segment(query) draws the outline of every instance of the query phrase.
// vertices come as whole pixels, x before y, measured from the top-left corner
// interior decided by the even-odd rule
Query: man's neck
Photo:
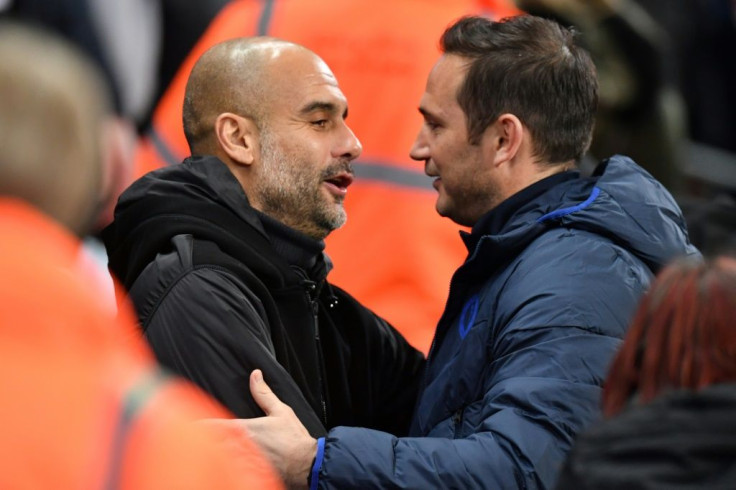
[[[472,251],[483,235],[495,235],[500,233],[513,215],[522,207],[546,192],[551,188],[567,180],[580,177],[578,172],[561,171],[551,173],[546,177],[538,180],[510,196],[479,219],[474,225],[471,233],[460,232],[462,237],[468,249]]]
[[[573,160],[563,163],[553,164],[531,161],[523,165],[518,167],[514,174],[514,179],[506,184],[500,203],[514,195],[538,182],[556,174],[570,170],[574,170],[577,166]]]

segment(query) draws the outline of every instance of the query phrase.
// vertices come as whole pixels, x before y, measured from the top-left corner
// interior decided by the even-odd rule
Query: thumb
[[[255,369],[250,376],[250,390],[253,397],[256,402],[265,413],[267,415],[272,415],[280,409],[285,406],[273,392],[264,380],[261,370]]]

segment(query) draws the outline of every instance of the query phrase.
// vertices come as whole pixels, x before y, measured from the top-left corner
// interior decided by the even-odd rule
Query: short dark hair
[[[547,19],[528,15],[521,15],[496,22],[477,16],[463,17],[447,28],[440,40],[441,49],[446,54],[458,55],[472,60],[466,77],[457,94],[457,99],[466,116],[470,143],[477,144],[486,128],[504,113],[511,113],[517,116],[532,134],[534,154],[549,163],[561,163],[572,159],[579,160],[590,145],[598,98],[598,85],[595,67],[588,53],[574,43],[575,32]]]

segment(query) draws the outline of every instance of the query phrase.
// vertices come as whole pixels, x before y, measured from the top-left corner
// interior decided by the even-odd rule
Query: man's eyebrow
[[[313,101],[304,106],[299,112],[303,115],[307,115],[313,112],[318,111],[322,111],[327,112],[331,114],[338,114],[338,106],[331,102],[317,101]],[[342,115],[343,119],[347,117],[348,113],[347,106]]]
[[[437,118],[437,116],[425,108],[421,107],[418,107],[418,111],[423,115],[425,119],[428,118]]]

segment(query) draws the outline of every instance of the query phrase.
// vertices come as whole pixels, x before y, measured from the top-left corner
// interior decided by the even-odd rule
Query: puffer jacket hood
[[[577,179],[550,189],[542,199],[536,199],[519,209],[509,221],[500,234],[483,236],[483,240],[493,243],[495,262],[501,257],[512,257],[549,228],[559,226],[586,231],[605,237],[637,256],[655,273],[675,256],[699,254],[696,248],[689,243],[685,221],[676,202],[660,183],[628,157],[617,155],[602,162],[590,178]],[[471,261],[475,254],[471,251]]]
[[[546,213],[539,221],[543,223],[549,220],[559,219],[562,226],[585,230],[607,237],[640,258],[655,273],[674,256],[700,254],[689,242],[684,218],[672,195],[646,171],[627,157],[617,155],[601,163],[592,177],[578,189],[570,189],[563,199],[572,201],[571,206],[564,204],[562,208]],[[592,185],[588,198],[581,202],[579,193],[585,194]]]

